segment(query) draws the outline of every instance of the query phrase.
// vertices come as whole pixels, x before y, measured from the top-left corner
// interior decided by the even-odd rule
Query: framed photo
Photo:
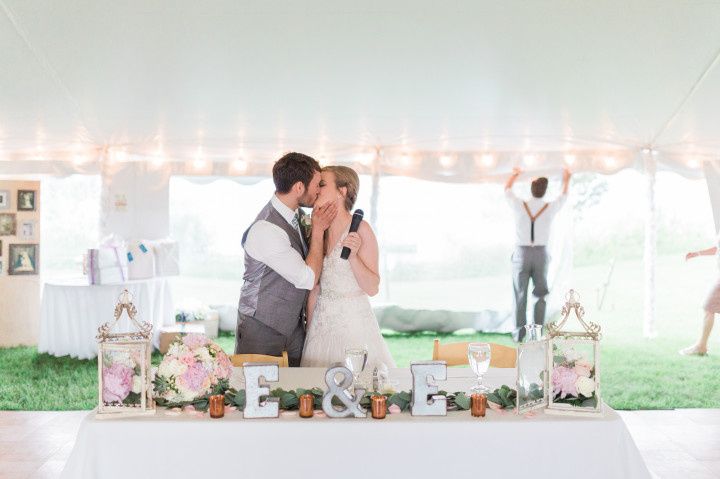
[[[36,220],[25,220],[21,222],[19,230],[19,235],[20,239],[27,240],[31,240],[35,239],[36,225]]]
[[[0,236],[16,236],[16,213],[0,213]]]
[[[39,271],[38,244],[10,244],[8,258],[9,263],[8,274],[13,275],[36,275]]]
[[[17,211],[36,211],[36,190],[18,190],[18,194]]]
[[[6,210],[10,208],[10,191],[6,190],[0,190],[0,210]]]

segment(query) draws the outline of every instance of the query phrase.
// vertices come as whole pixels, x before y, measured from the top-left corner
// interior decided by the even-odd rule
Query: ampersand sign
[[[365,418],[368,412],[359,404],[365,393],[364,389],[358,388],[354,390],[354,395],[347,390],[352,384],[353,378],[352,374],[349,369],[339,364],[327,369],[325,379],[328,389],[323,397],[322,408],[326,415],[331,418],[341,418],[353,416],[357,418]],[[344,407],[340,408],[333,405],[332,401],[335,396],[343,403]],[[338,383],[336,379],[337,375],[343,375],[342,380]]]

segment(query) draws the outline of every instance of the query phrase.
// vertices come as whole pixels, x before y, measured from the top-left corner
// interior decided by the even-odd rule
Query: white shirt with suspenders
[[[515,238],[516,246],[545,246],[548,244],[552,222],[555,216],[562,208],[567,199],[567,194],[561,194],[558,198],[551,202],[546,202],[542,199],[532,197],[526,201],[519,199],[510,188],[505,191],[506,198],[512,209],[515,217],[516,233]]]

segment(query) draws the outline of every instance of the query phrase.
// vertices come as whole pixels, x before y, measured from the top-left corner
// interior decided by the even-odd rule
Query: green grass
[[[713,259],[685,263],[680,255],[657,258],[657,339],[647,340],[642,337],[643,299],[643,266],[640,260],[618,261],[604,307],[600,310],[595,303],[595,289],[607,275],[607,265],[575,267],[571,284],[581,293],[588,319],[602,325],[601,362],[602,397],[615,409],[654,409],[700,407],[720,407],[720,319],[710,343],[711,356],[705,357],[680,357],[676,351],[695,340],[700,330],[702,301],[706,291],[717,278],[717,268]],[[35,348],[18,348],[0,349],[0,410],[73,410],[93,408],[97,399],[96,362],[54,357],[37,353]],[[427,280],[393,284],[394,299],[403,304],[431,308],[450,305],[462,310],[477,307],[474,303],[503,293],[508,287],[508,276],[438,281]],[[413,360],[431,359],[433,338],[438,337],[444,342],[483,340],[512,345],[509,335],[473,333],[469,334],[437,335],[433,333],[386,334],[385,338],[398,365],[405,368]],[[217,341],[227,352],[234,349],[234,336],[224,332]]]
[[[601,371],[603,398],[615,409],[657,409],[691,407],[697,408],[720,407],[720,382],[717,377],[720,366],[720,355],[697,358],[684,358],[676,354],[676,343],[672,338],[647,342],[607,344],[603,346]],[[78,360],[65,357],[59,358],[37,353],[36,348],[28,347],[0,349],[0,410],[80,410],[94,407],[97,400],[97,364],[95,360]],[[491,334],[451,334],[437,335],[433,333],[401,334],[389,333],[385,337],[399,366],[408,366],[412,360],[431,358],[433,338],[438,337],[444,342],[482,340],[512,345],[509,335]],[[217,342],[227,351],[232,351],[235,337],[228,333],[223,333]],[[157,363],[161,357],[155,353],[152,362]]]

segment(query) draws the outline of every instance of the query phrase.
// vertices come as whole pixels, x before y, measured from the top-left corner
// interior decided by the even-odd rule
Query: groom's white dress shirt
[[[531,243],[531,221],[523,205],[523,200],[519,199],[510,188],[505,191],[506,198],[512,209],[515,217],[516,233],[515,241],[517,246],[546,246],[549,240],[552,222],[556,214],[561,210],[567,199],[567,193],[562,194],[556,199],[549,203],[537,198],[533,197],[526,201],[530,212],[535,215],[547,204],[549,205],[535,221],[534,232],[535,243]]]
[[[285,231],[279,227],[265,220],[260,220],[253,225],[248,232],[244,247],[247,254],[254,259],[263,263],[272,269],[297,288],[311,290],[315,283],[315,274],[302,257],[291,245],[290,240]],[[301,242],[305,244],[303,237],[296,219],[298,211],[294,211],[273,195],[271,204],[292,227],[296,230]]]

